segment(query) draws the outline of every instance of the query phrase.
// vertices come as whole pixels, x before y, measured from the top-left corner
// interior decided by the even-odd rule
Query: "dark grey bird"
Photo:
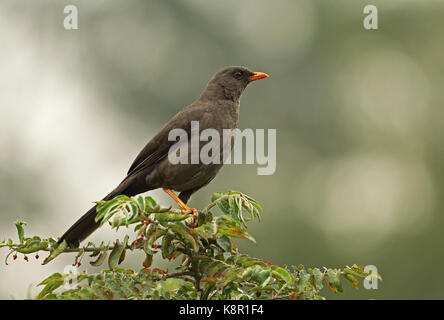
[[[265,73],[251,71],[244,67],[231,66],[221,69],[212,78],[198,100],[186,107],[178,113],[148,142],[135,159],[123,181],[102,200],[107,201],[119,195],[133,196],[153,189],[162,188],[176,201],[183,210],[190,210],[196,216],[197,210],[186,205],[192,194],[213,180],[224,163],[213,163],[205,164],[200,161],[196,164],[186,164],[182,163],[174,164],[169,161],[168,153],[177,140],[169,141],[169,133],[174,129],[183,129],[187,134],[188,139],[191,139],[191,121],[198,121],[200,133],[206,129],[216,129],[221,135],[224,129],[237,129],[240,102],[240,98],[247,85],[253,81],[268,77]],[[94,206],[69,228],[59,240],[61,243],[64,239],[70,246],[76,246],[98,228],[99,224],[95,222],[96,206]],[[180,192],[179,197],[173,191]]]

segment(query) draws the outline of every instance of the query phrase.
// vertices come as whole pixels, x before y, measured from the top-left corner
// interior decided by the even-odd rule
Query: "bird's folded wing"
[[[191,121],[199,121],[205,113],[201,108],[192,105],[186,108],[174,116],[162,129],[156,136],[151,139],[138,155],[132,164],[128,171],[128,175],[131,175],[155,164],[167,156],[170,149],[176,142],[175,140],[171,141],[168,140],[169,132],[174,129],[182,129],[186,131],[189,139],[190,138],[191,126]]]

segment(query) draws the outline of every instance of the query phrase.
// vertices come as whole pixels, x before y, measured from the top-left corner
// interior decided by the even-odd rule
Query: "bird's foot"
[[[163,188],[164,191],[173,198],[178,205],[179,205],[182,210],[187,211],[191,211],[192,216],[194,220],[193,227],[197,227],[198,225],[198,219],[199,217],[198,210],[194,208],[192,208],[186,205],[171,189]]]
[[[198,226],[199,218],[199,214],[197,209],[196,208],[192,208],[185,205],[183,208],[181,205],[181,208],[182,210],[191,211],[191,215],[193,218],[193,222],[192,227],[194,228]]]
[[[192,212],[192,217],[193,215],[194,222],[193,226],[194,228],[198,226],[199,218],[199,214],[197,209],[193,208],[191,208]]]

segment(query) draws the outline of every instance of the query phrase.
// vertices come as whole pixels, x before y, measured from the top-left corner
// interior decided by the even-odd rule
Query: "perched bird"
[[[138,155],[129,169],[127,175],[117,187],[102,200],[110,200],[118,195],[133,196],[153,189],[162,188],[167,193],[178,203],[182,210],[190,210],[196,216],[197,210],[186,205],[192,194],[210,182],[217,174],[224,163],[216,163],[204,164],[200,162],[196,164],[172,164],[169,160],[168,154],[170,149],[177,141],[169,141],[169,132],[174,129],[183,129],[191,137],[191,121],[199,121],[199,131],[210,128],[215,129],[220,133],[225,129],[237,129],[240,99],[241,95],[249,83],[256,80],[268,77],[265,73],[253,72],[246,68],[233,66],[224,68],[217,72],[212,78],[198,100],[186,107],[172,118],[146,145]],[[99,227],[99,223],[95,222],[96,206],[94,206],[69,228],[59,240],[60,244],[64,239],[71,246],[77,245]],[[180,192],[179,197],[173,191]]]

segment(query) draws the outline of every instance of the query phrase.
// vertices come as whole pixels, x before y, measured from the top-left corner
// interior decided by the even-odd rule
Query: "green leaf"
[[[346,273],[343,274],[344,277],[350,284],[352,286],[355,288],[358,288],[358,281],[353,275]]]
[[[327,283],[332,291],[335,292],[340,291],[338,292],[343,292],[343,290],[340,278],[340,272],[336,270],[330,269],[328,269],[327,274]]]
[[[313,268],[312,272],[314,279],[314,283],[317,290],[321,290],[323,287],[324,274],[318,269],[320,268]]]
[[[152,197],[149,196],[145,197],[145,210],[150,213],[155,212],[154,209],[157,205],[156,201],[152,198]]]
[[[85,288],[88,288],[93,295],[100,299],[105,300],[109,300],[110,298],[104,293],[106,289],[101,285],[96,282],[92,284],[91,287],[85,286]]]
[[[179,221],[184,220],[190,217],[190,214],[186,213],[166,212],[160,212],[162,213],[157,213],[153,214],[155,220],[159,221],[160,222],[175,222]]]
[[[171,224],[167,227],[169,227],[169,229],[175,232],[180,235],[183,240],[192,247],[194,252],[197,253],[199,252],[199,245],[197,240],[193,234],[188,230],[188,228],[183,225],[179,224]]]
[[[100,221],[101,226],[115,214],[121,214],[120,222],[126,224],[137,214],[138,210],[137,202],[132,198],[124,195],[120,195],[107,202],[101,201],[97,202],[97,214],[95,220],[96,222]],[[114,222],[115,225],[118,222]]]
[[[27,224],[26,223],[21,221],[17,221],[15,224],[15,225],[17,229],[19,240],[21,244],[24,242],[24,230],[23,226]]]
[[[229,213],[233,219],[240,222],[242,221],[241,216],[242,218],[239,207],[237,205],[237,200],[232,197],[231,196],[228,200],[229,208]]]
[[[138,196],[136,200],[137,204],[139,208],[142,212],[145,212],[146,208],[146,204],[145,200],[142,196]]]
[[[175,234],[171,230],[167,230],[169,231],[163,236],[162,241],[161,249],[162,251],[162,257],[165,259],[170,259],[173,257],[175,250],[175,246],[170,243],[174,240]]]
[[[211,200],[211,202],[213,202],[220,198],[223,194],[224,193],[216,192],[214,193],[213,194]]]
[[[242,194],[242,196],[248,200],[253,206],[257,211],[263,215],[264,213],[262,208],[258,202],[256,200],[245,194]]]
[[[156,225],[155,224],[151,224],[146,234],[146,239],[143,243],[143,248],[146,254],[153,255],[158,252],[157,251],[154,247],[153,247],[156,240],[160,238],[166,234],[165,230],[161,229]]]
[[[307,273],[305,269],[303,269],[299,271],[299,280],[297,284],[297,286],[300,291],[304,291],[304,288],[310,279],[311,275]]]
[[[101,225],[107,221],[107,219],[104,219],[105,216],[110,214],[110,212],[114,212],[114,211],[119,205],[119,198],[115,198],[109,201],[102,201],[96,202],[97,204],[96,210],[97,214],[95,218],[95,222],[100,222]]]
[[[227,269],[229,266],[221,262],[216,261],[212,263],[206,268],[205,269],[205,275],[210,278],[212,277],[216,277],[219,273]]]
[[[55,273],[50,276],[41,282],[39,285],[45,285],[45,286],[38,295],[36,299],[41,299],[45,297],[47,295],[51,293],[56,289],[61,286],[64,282],[64,277],[63,275],[59,273]]]
[[[16,251],[20,253],[27,254],[35,252],[46,249],[48,246],[48,242],[42,242],[38,240],[34,240],[30,239],[33,240],[29,242],[25,247],[21,248],[17,248]]]
[[[206,223],[205,223],[200,226],[196,228],[189,230],[198,236],[206,240],[208,240],[215,237],[216,236],[218,227],[215,221],[211,221]]]
[[[256,265],[256,266],[253,267],[253,271],[251,277],[251,278],[262,286],[263,286],[265,282],[268,278],[270,276],[271,270],[267,268],[268,269],[264,269]]]
[[[65,239],[62,243],[57,246],[43,262],[42,264],[44,265],[51,261],[55,258],[65,250],[67,246],[67,243]]]
[[[228,214],[226,215],[230,214],[230,208],[227,200],[225,200],[217,202],[217,204],[218,208],[223,212],[221,213]]]
[[[360,278],[364,278],[371,274],[367,272],[366,272],[360,267],[355,264],[351,267],[344,268],[344,273],[350,274]],[[381,276],[379,274],[373,275],[380,280],[382,280]]]
[[[225,216],[221,216],[221,217],[216,218],[216,222],[218,225],[218,234],[221,235],[225,235],[233,237],[242,238],[247,239],[255,243],[257,243],[256,242],[252,235],[245,229],[240,226],[238,222],[233,219],[233,218]]]
[[[183,288],[187,288],[187,290],[193,289],[195,288],[190,287],[188,282],[184,280],[177,278],[168,278],[170,279],[163,280],[158,282],[157,289],[162,293],[160,294],[164,295],[168,293],[175,295],[179,290]]]
[[[246,255],[240,255],[242,256],[237,255],[239,256],[234,256],[235,262],[238,266],[241,266],[245,268],[250,266],[257,265],[265,268],[269,266],[263,261],[259,259],[253,258]],[[233,258],[230,258],[230,260],[233,260]]]
[[[110,268],[110,269],[114,269],[117,265],[124,249],[125,248],[123,244],[121,244],[119,240],[116,240],[113,250],[112,250],[108,259],[108,264]],[[126,235],[125,238],[124,242],[126,241],[127,243],[128,239],[128,235]]]
[[[102,265],[106,258],[108,254],[108,250],[104,250],[106,251],[101,252],[96,260],[90,262],[91,265],[96,267]]]
[[[283,268],[276,266],[271,266],[272,274],[274,277],[279,278],[284,281],[285,281],[287,285],[292,285],[293,283],[293,279],[289,272]]]
[[[128,244],[129,236],[127,235],[125,235],[122,247],[123,247],[122,253],[120,255],[118,262],[119,266],[124,260],[126,255],[126,249]]]
[[[231,247],[231,242],[227,236],[223,235],[223,236],[216,239],[217,243],[223,250],[227,252],[231,252],[232,246]]]

